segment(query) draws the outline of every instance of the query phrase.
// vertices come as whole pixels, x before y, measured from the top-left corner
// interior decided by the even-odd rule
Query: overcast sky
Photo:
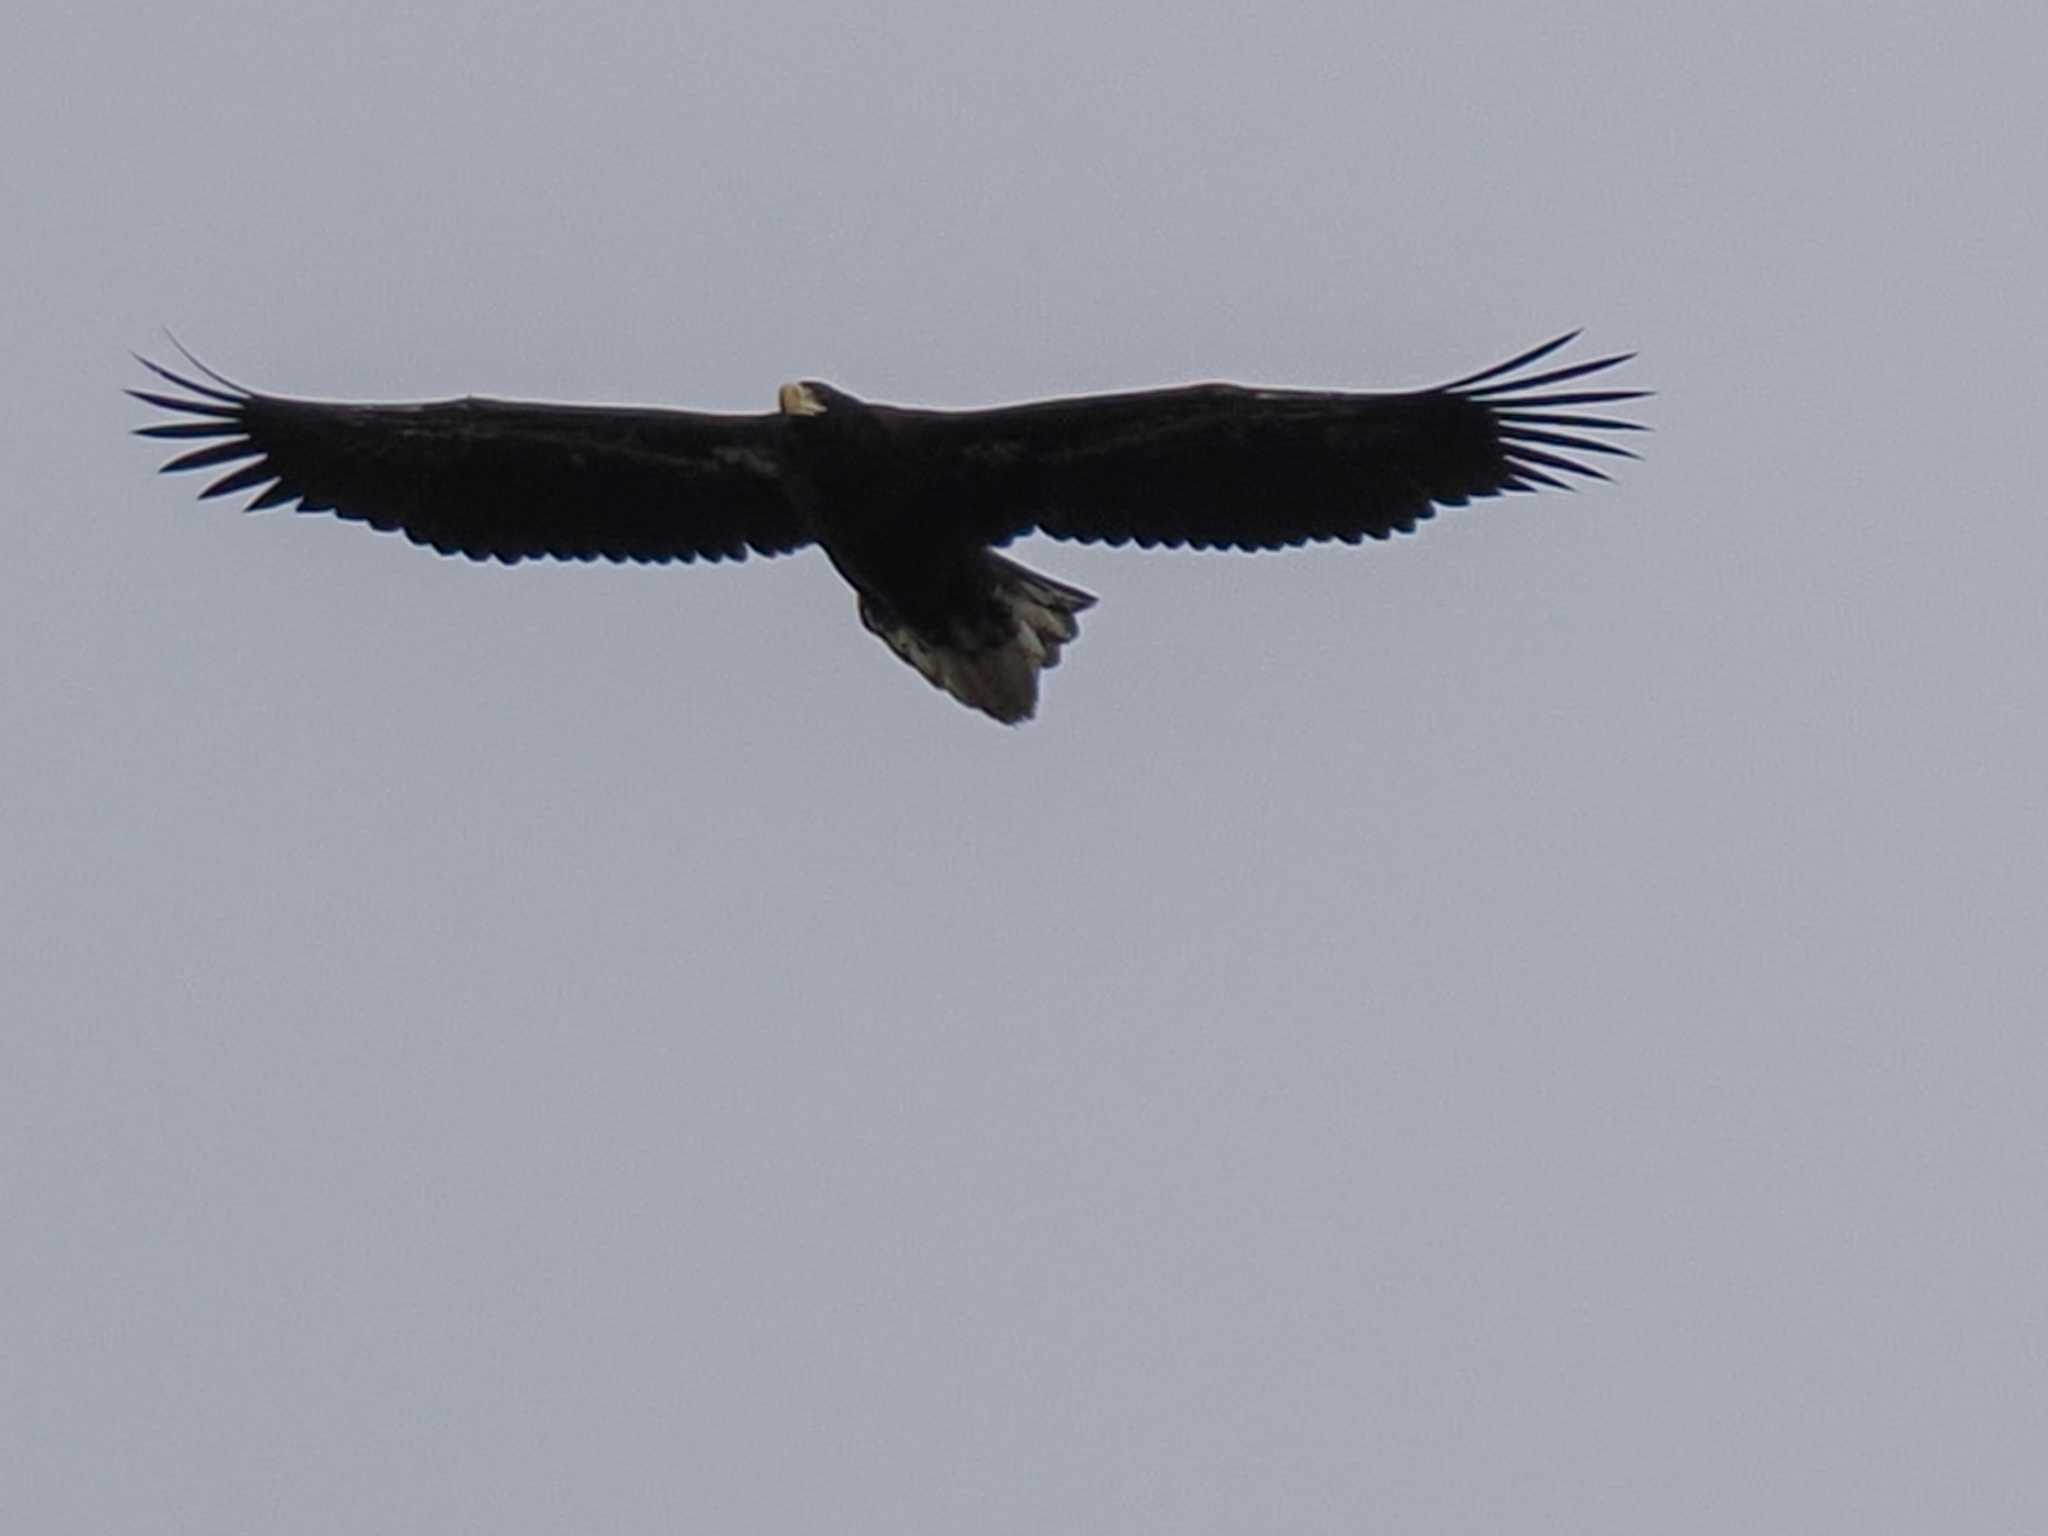
[[[28,4],[0,56],[0,471],[8,536],[0,571],[0,1527],[22,1532],[1322,1533],[2048,1530],[2047,612],[2044,24],[2024,5],[1331,5]],[[851,595],[817,553],[734,568],[472,567],[331,520],[197,503],[121,395],[167,325],[219,368],[265,390],[380,400],[478,393],[763,410],[797,376],[904,403],[963,405],[1208,378],[1329,387],[1425,386],[1582,324],[1588,349],[1635,349],[1654,434],[1613,486],[1481,504],[1391,545],[1248,558],[1026,545],[1028,563],[1101,595],[1030,725],[1007,731],[930,690],[860,628]]]

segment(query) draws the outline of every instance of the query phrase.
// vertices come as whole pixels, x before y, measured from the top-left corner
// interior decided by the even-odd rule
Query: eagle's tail
[[[860,604],[862,623],[933,684],[1005,724],[1017,724],[1033,715],[1037,701],[1039,672],[1057,665],[1062,646],[1078,637],[1078,614],[1096,603],[1092,595],[1039,574],[989,552],[985,556],[1002,622],[998,634],[971,644],[966,636],[935,637],[907,625],[863,594]]]

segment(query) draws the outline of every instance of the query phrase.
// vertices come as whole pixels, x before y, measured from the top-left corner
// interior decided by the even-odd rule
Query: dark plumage
[[[1121,545],[1253,550],[1408,533],[1440,506],[1602,474],[1582,456],[1627,454],[1598,434],[1639,430],[1635,423],[1578,411],[1642,396],[1638,390],[1556,388],[1627,360],[1615,355],[1532,374],[1523,371],[1571,341],[1568,335],[1447,386],[1406,393],[1351,394],[1210,384],[961,412],[867,404],[821,383],[784,385],[774,414],[739,415],[463,399],[422,404],[368,405],[293,400],[248,391],[190,359],[203,381],[137,359],[180,393],[129,392],[181,419],[138,428],[142,435],[197,443],[163,469],[229,468],[201,496],[257,491],[249,506],[328,511],[472,559],[724,560],[820,545],[857,592],[862,622],[934,683],[1005,723],[1033,713],[1039,671],[1055,664],[1093,598],[992,552],[1024,534]]]

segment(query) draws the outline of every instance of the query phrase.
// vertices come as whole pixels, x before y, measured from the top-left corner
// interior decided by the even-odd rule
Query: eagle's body
[[[1257,550],[1410,531],[1439,506],[1560,482],[1551,472],[1599,475],[1569,453],[1624,453],[1588,433],[1635,430],[1633,423],[1567,411],[1641,395],[1619,389],[1530,394],[1624,361],[1613,356],[1519,378],[1508,376],[1565,344],[1569,336],[1451,385],[1406,394],[1345,394],[1208,385],[972,411],[933,411],[869,404],[820,383],[784,385],[776,413],[751,416],[467,399],[414,405],[356,405],[286,399],[246,391],[198,365],[210,384],[144,363],[187,395],[130,392],[185,419],[138,429],[147,436],[206,440],[164,467],[173,471],[251,460],[208,486],[205,496],[262,487],[251,507],[291,504],[405,532],[415,542],[478,559],[721,560],[820,545],[858,595],[862,622],[936,685],[1007,723],[1034,711],[1039,671],[1055,664],[1093,598],[994,553],[1024,533],[1114,544]]]

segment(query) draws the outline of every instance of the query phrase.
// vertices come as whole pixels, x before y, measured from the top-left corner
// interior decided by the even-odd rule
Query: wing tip
[[[184,344],[166,325],[162,327],[164,336],[185,360],[207,378],[239,397],[246,398],[253,394],[246,387],[218,372],[203,361]]]
[[[1555,389],[1560,385],[1617,368],[1638,358],[1634,349],[1526,371],[1550,358],[1582,333],[1576,329],[1481,373],[1442,387],[1438,393],[1468,402],[1491,421],[1503,473],[1502,489],[1578,489],[1581,481],[1612,481],[1612,476],[1587,459],[1592,456],[1639,460],[1640,455],[1623,445],[1605,440],[1603,434],[1650,431],[1646,424],[1608,415],[1575,413],[1572,407],[1609,405],[1652,396],[1646,389]]]
[[[1517,370],[1554,353],[1568,345],[1583,334],[1583,327],[1577,327],[1506,360],[1439,387],[1445,391],[1461,391],[1483,382]]]
[[[201,382],[176,372],[141,353],[131,353],[136,362],[168,384],[202,398],[226,404],[239,406],[252,397],[250,392],[226,380],[224,388]],[[219,376],[194,359],[193,364],[209,378],[218,380]]]
[[[1483,405],[1498,417],[1507,412],[1521,413],[1571,405],[1609,403],[1649,397],[1653,391],[1634,389],[1581,390],[1549,395],[1531,393],[1623,366],[1639,357],[1636,350],[1617,352],[1530,373],[1525,370],[1560,351],[1583,334],[1583,328],[1576,328],[1491,367],[1438,387],[1437,394],[1452,395]],[[1646,430],[1638,424],[1617,422],[1599,424],[1606,430]]]

